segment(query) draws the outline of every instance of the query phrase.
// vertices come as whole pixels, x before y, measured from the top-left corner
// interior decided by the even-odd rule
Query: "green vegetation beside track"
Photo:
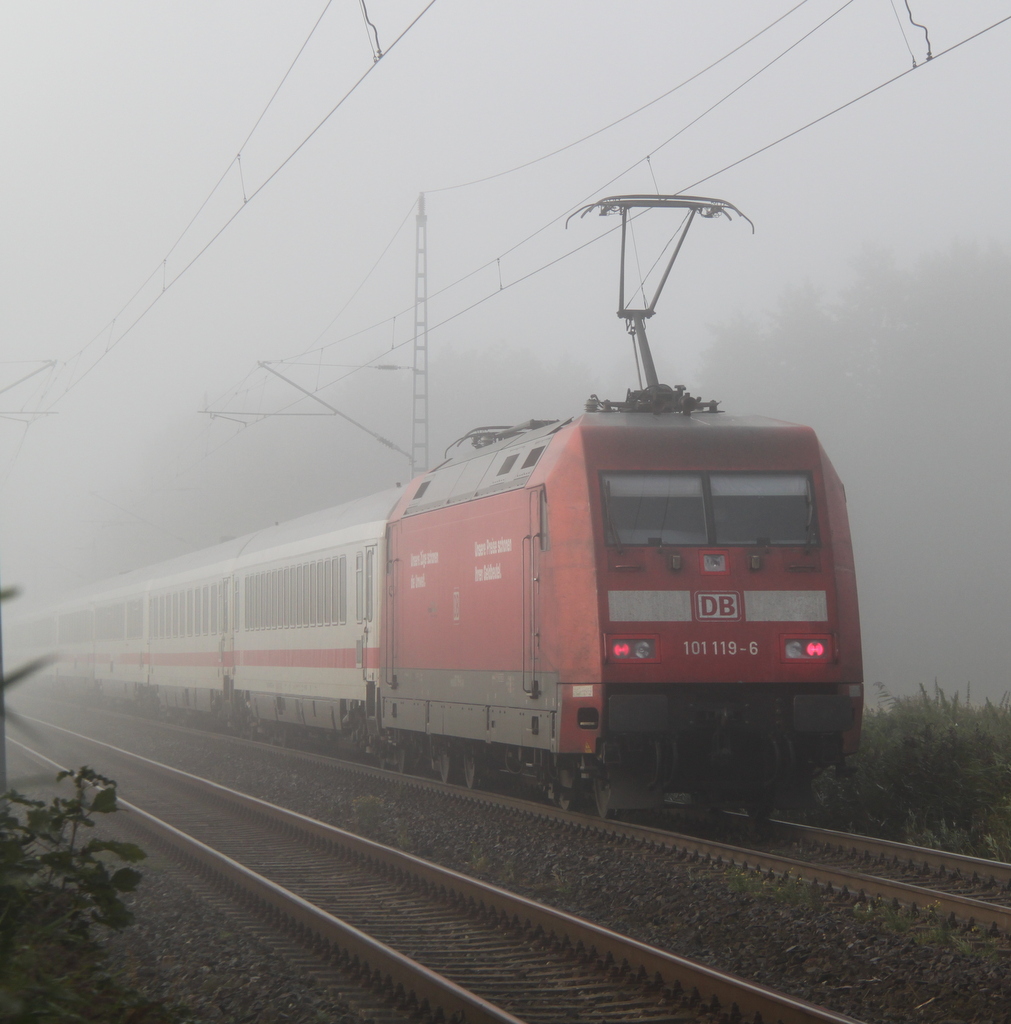
[[[856,773],[842,779],[829,772],[816,782],[817,808],[803,816],[804,823],[1011,862],[1011,703],[1007,696],[998,704],[974,704],[957,696],[949,698],[936,686],[933,695],[923,689],[915,696],[893,698],[884,693],[880,706],[866,713],[860,752],[851,760]]]
[[[75,789],[71,797],[56,796],[49,802],[30,799],[11,791],[0,797],[0,1023],[8,1024],[65,1024],[98,1021],[108,1024],[181,1024],[185,1017],[123,985],[105,970],[105,954],[93,931],[96,926],[120,930],[134,920],[120,896],[135,889],[142,876],[130,865],[146,856],[136,845],[95,837],[93,815],[116,811],[115,784],[86,767],[73,772],[60,772],[56,781],[69,777]]]

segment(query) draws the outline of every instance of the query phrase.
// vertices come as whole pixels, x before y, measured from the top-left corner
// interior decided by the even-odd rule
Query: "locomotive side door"
[[[539,592],[540,555],[545,543],[545,488],[541,486],[528,491],[528,532],[523,541],[523,594],[522,598],[523,620],[523,673],[522,684],[524,692],[532,699],[537,699],[541,692],[539,677],[540,635]]]
[[[383,683],[391,689],[396,689],[396,636],[395,629],[397,618],[398,581],[399,560],[398,556],[399,524],[394,524],[387,526],[385,577],[378,582],[385,587],[385,599],[381,606],[382,655]]]

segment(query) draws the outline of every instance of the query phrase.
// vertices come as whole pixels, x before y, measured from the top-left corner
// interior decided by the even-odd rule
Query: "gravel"
[[[169,731],[142,720],[132,721],[49,705],[43,717],[281,805],[384,842],[556,906],[675,953],[732,972],[868,1022],[926,1021],[935,1024],[1011,1024],[1011,963],[1003,947],[975,935],[943,939],[892,915],[887,908],[864,914],[839,897],[814,897],[807,887],[785,886],[653,851],[511,812],[277,756],[271,749],[249,750],[203,737]],[[179,959],[164,966],[156,958],[158,983],[192,994],[208,981],[165,930],[170,954],[165,953],[165,939],[152,948]],[[252,998],[239,982],[259,972],[263,954],[244,950],[235,956],[234,1006]],[[292,1016],[206,1017],[210,1020],[316,1020],[312,1001]],[[167,882],[156,900],[162,914],[171,913],[173,892]],[[196,957],[204,968],[213,961],[212,984],[229,975],[218,960]],[[184,936],[200,913],[186,910],[190,916],[168,926]],[[155,932],[159,927],[145,924],[130,931]],[[218,934],[216,949],[234,948]]]
[[[248,1022],[290,1022],[328,1024],[363,1024],[364,1019],[296,962],[297,951],[281,949],[278,942],[255,934],[255,923],[242,921],[221,908],[210,894],[193,890],[174,865],[164,861],[152,868],[151,859],[142,865],[144,880],[138,891],[126,900],[135,914],[136,923],[122,932],[111,934],[105,942],[110,968],[126,982],[152,998],[186,1006],[194,1021],[233,1024]]]

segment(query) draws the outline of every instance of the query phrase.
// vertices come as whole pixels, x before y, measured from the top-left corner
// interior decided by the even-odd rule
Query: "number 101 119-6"
[[[758,655],[759,646],[756,640],[746,644],[739,644],[733,641],[684,641],[685,654],[690,655],[732,655],[743,654]]]

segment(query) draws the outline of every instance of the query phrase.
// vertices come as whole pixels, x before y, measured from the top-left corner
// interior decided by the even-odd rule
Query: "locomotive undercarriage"
[[[374,757],[385,766],[404,773],[432,773],[446,781],[479,788],[497,775],[510,776],[535,789],[565,809],[578,804],[608,816],[623,810],[656,808],[673,804],[745,808],[761,813],[810,805],[812,779],[827,767],[844,768],[842,733],[849,724],[832,686],[753,687],[744,701],[737,687],[680,687],[674,696],[668,687],[614,687],[605,706],[607,731],[594,754],[554,754],[547,750],[379,727],[365,700],[326,701],[327,712],[310,723],[303,709],[296,720],[280,696],[242,691],[178,691],[169,706],[156,687],[138,685],[108,694],[94,680],[62,680],[53,687],[62,695],[132,705],[143,712],[190,722],[211,718],[230,731],[284,745],[319,744]],[[828,725],[836,714],[838,728],[826,731],[797,730],[795,697],[827,697]],[[275,719],[267,720],[257,713],[256,700],[270,699]]]
[[[747,807],[757,810],[802,808],[812,803],[811,781],[828,766],[844,769],[843,732],[851,725],[852,711],[847,699],[839,696],[831,686],[752,687],[743,699],[738,689],[706,686],[680,687],[675,695],[663,687],[644,688],[630,693],[625,687],[613,689],[609,699],[609,729],[607,738],[598,744],[598,769],[593,780],[595,801],[602,815],[620,809],[657,807],[667,803],[690,803],[721,807]]]

